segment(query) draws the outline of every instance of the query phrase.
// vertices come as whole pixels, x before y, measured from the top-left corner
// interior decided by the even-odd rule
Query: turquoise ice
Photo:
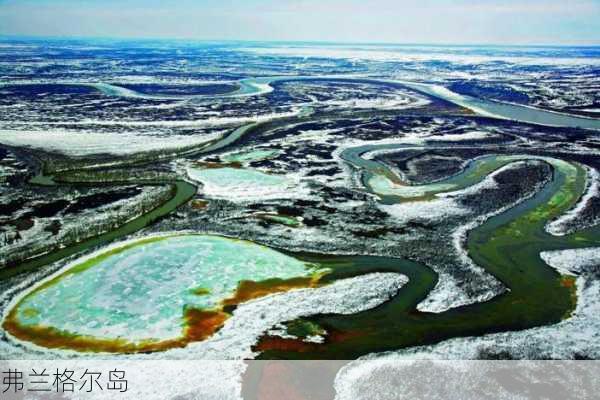
[[[416,197],[425,196],[429,194],[454,189],[456,185],[438,183],[440,184],[416,185],[415,186],[404,184],[401,185],[393,183],[390,179],[383,175],[373,175],[368,182],[374,192],[383,195],[394,195],[404,197]]]
[[[17,318],[21,324],[51,327],[71,333],[89,335],[99,338],[123,338],[130,341],[147,340],[161,340],[179,337],[182,332],[185,307],[208,309],[218,307],[222,300],[233,295],[239,282],[243,280],[259,281],[274,278],[284,279],[309,275],[314,272],[313,266],[264,246],[245,241],[205,235],[180,235],[163,238],[112,251],[83,271],[72,273],[74,267],[64,273],[53,284],[33,291],[17,308]]]
[[[227,162],[242,162],[257,161],[266,159],[271,157],[277,154],[279,152],[276,150],[262,150],[258,149],[260,150],[255,150],[251,151],[234,153],[233,154],[229,154],[223,157],[223,160]]]
[[[203,183],[202,192],[210,196],[216,197],[238,199],[286,197],[290,194],[287,191],[292,183],[287,177],[283,175],[267,174],[260,171],[250,169],[226,168],[207,168],[203,169],[193,168],[188,168],[188,175],[193,179]]]

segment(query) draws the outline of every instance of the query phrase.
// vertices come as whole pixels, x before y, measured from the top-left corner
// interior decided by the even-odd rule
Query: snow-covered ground
[[[598,221],[594,220],[584,220],[581,215],[591,204],[592,199],[600,196],[600,173],[595,169],[587,166],[587,182],[586,191],[575,206],[570,210],[562,215],[557,219],[547,224],[546,228],[547,232],[557,236],[562,236],[573,232],[574,231],[592,226]]]
[[[215,132],[208,135],[182,135],[158,136],[143,134],[99,133],[75,131],[56,130],[24,131],[1,131],[0,136],[0,143],[13,146],[20,146],[55,152],[73,156],[85,156],[102,154],[125,155],[140,152],[175,150],[183,147],[198,146],[220,137],[225,131]]]
[[[108,203],[98,207],[64,215],[59,218],[44,218],[32,217],[33,225],[30,229],[18,231],[15,227],[8,224],[4,231],[6,235],[12,237],[17,236],[21,238],[5,245],[0,248],[0,265],[7,263],[14,255],[25,254],[29,257],[43,254],[55,248],[58,243],[69,243],[97,235],[113,229],[115,225],[123,224],[136,218],[153,208],[171,196],[171,187],[166,186],[142,187],[139,194],[128,198]],[[56,221],[60,221],[58,233],[53,234],[50,226]],[[27,208],[16,214],[17,218],[31,210]],[[4,217],[5,222],[8,217]]]

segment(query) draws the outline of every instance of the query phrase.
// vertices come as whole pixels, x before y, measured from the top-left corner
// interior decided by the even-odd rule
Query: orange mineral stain
[[[6,317],[2,325],[5,330],[19,340],[30,342],[45,348],[71,350],[94,353],[143,353],[163,351],[174,348],[182,348],[193,342],[203,341],[210,337],[222,327],[230,315],[222,310],[224,306],[234,305],[270,294],[300,288],[315,286],[320,276],[310,277],[311,278],[275,279],[260,282],[242,281],[232,297],[223,301],[221,307],[213,310],[206,310],[190,308],[184,310],[184,321],[185,325],[181,336],[173,339],[161,340],[154,340],[150,339],[133,342],[126,339],[101,338],[68,332],[51,327],[39,325],[23,325],[18,320],[17,313],[18,305],[14,307]],[[207,289],[197,288],[193,292],[198,295],[204,295],[208,293]],[[31,313],[35,310],[25,310],[26,313]]]
[[[12,335],[21,340],[27,341],[46,348],[77,350],[75,351],[98,353],[102,352],[113,353],[142,353],[163,351],[174,348],[182,348],[192,342],[204,340],[212,335],[222,327],[229,315],[220,311],[207,311],[191,309],[185,311],[186,326],[182,337],[165,340],[144,340],[136,342],[131,342],[124,339],[111,339],[75,334],[59,330],[51,327],[37,326],[26,326],[19,324],[13,311],[8,315],[3,324],[3,328]]]
[[[193,200],[192,200],[190,204],[193,209],[200,210],[206,209],[208,207],[209,203],[207,200],[197,199]]]
[[[314,277],[305,277],[286,279],[273,279],[259,282],[251,281],[242,281],[238,284],[238,288],[233,296],[223,301],[223,305],[228,306],[240,304],[244,302],[271,294],[289,291],[289,290],[302,288],[313,287],[317,286],[320,276]]]
[[[270,350],[282,351],[305,352],[311,351],[315,351],[317,344],[305,342],[300,339],[294,339],[268,336],[266,337],[262,337],[255,346],[252,347],[254,351],[262,352]]]
[[[207,311],[195,309],[187,309],[185,315],[186,328],[184,330],[184,337],[187,342],[201,341],[207,339],[220,329],[229,317],[229,314],[221,311]]]
[[[569,290],[572,307],[563,317],[563,319],[567,319],[567,318],[571,317],[572,313],[575,309],[577,304],[577,295],[576,278],[573,276],[566,275],[562,276],[560,281],[561,285]]]
[[[186,343],[180,339],[157,341],[148,340],[136,342],[130,342],[124,339],[112,339],[98,338],[90,336],[73,334],[50,327],[42,326],[27,326],[19,324],[16,318],[15,312],[11,311],[2,324],[3,328],[17,339],[30,342],[43,347],[53,349],[64,349],[73,350],[81,352],[88,352],[99,353],[103,352],[112,353],[136,353],[162,351],[172,348],[179,347],[184,347]]]
[[[233,168],[238,169],[242,167],[242,164],[238,162],[228,162],[224,163],[218,162],[211,162],[199,161],[194,164],[199,168],[208,169],[230,168]]]
[[[566,275],[561,277],[561,284],[562,286],[567,288],[572,289],[575,287],[575,277]]]

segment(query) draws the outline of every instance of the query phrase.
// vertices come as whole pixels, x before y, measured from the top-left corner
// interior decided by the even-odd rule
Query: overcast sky
[[[0,35],[24,35],[177,38],[216,40],[269,40],[413,43],[496,44],[600,44],[600,0],[454,0],[302,0],[296,1],[274,0],[50,0],[0,0]]]

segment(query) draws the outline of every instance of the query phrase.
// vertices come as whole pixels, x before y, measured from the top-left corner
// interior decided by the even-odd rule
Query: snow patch
[[[583,248],[579,249],[574,249],[551,251],[542,252],[540,255],[542,260],[562,274],[567,275],[577,275],[585,273],[586,269],[593,266],[600,266],[600,248]]]
[[[72,132],[64,130],[45,130],[43,131],[2,131],[0,135],[0,143],[18,147],[23,146],[57,152],[72,156],[85,156],[99,154],[128,155],[138,152],[173,150],[184,147],[202,145],[218,138],[225,132],[215,132],[210,134],[196,135],[178,135],[160,136],[148,134],[130,134],[83,132]]]
[[[233,201],[247,201],[265,199],[277,199],[303,196],[308,195],[308,190],[300,184],[300,176],[296,174],[279,175],[266,173],[256,170],[230,168],[212,168],[206,169],[188,168],[187,173],[190,179],[199,182],[203,185],[202,191],[207,197],[226,199]]]
[[[581,214],[589,205],[591,200],[600,195],[600,173],[595,169],[587,167],[588,172],[587,179],[587,189],[585,193],[574,207],[557,219],[546,225],[546,231],[551,234],[557,236],[563,236],[571,233],[576,229],[581,229],[581,227],[576,228],[568,225],[578,222]],[[585,227],[590,226],[583,221],[580,223]]]
[[[408,202],[390,205],[378,205],[378,208],[392,216],[398,223],[406,223],[415,220],[434,220],[438,221],[449,216],[464,215],[468,213],[468,209],[460,205],[453,199],[436,199],[429,201],[422,202],[420,201]]]

